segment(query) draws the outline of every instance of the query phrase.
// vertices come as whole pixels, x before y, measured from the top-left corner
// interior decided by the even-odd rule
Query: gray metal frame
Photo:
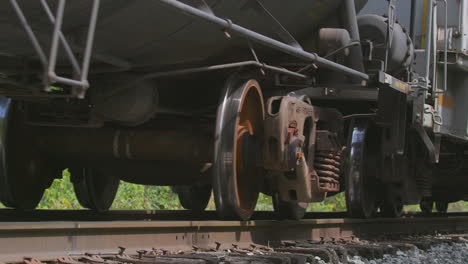
[[[232,32],[255,42],[298,58],[335,71],[340,72],[346,75],[359,78],[363,80],[369,80],[369,76],[364,73],[326,59],[321,57],[315,53],[310,53],[298,48],[273,39],[245,28],[234,23],[230,20],[220,18],[212,14],[175,0],[158,0],[161,4],[193,17],[199,18],[218,26],[228,33]]]
[[[66,4],[66,0],[59,0],[57,10],[54,16],[46,0],[41,0],[41,4],[54,28],[51,42],[51,46],[48,59],[44,50],[41,46],[38,39],[32,30],[31,26],[17,1],[18,0],[9,0],[12,6],[28,36],[45,70],[47,78],[45,81],[45,91],[50,91],[52,83],[60,83],[73,86],[75,88],[73,94],[79,98],[83,98],[86,90],[89,88],[88,76],[90,67],[97,21],[99,12],[100,0],[94,0],[91,12],[89,27],[84,51],[83,60],[80,68],[78,61],[61,30],[64,17],[64,12]],[[74,71],[74,75],[80,79],[75,79],[59,76],[56,72],[57,57],[60,44],[64,46],[65,51]]]
[[[429,119],[432,112],[440,118],[439,122],[434,122],[432,128],[435,135],[464,141],[468,141],[468,123],[466,102],[468,99],[468,91],[466,87],[468,80],[466,76],[468,62],[468,38],[465,33],[468,27],[468,20],[466,16],[468,13],[468,1],[438,0],[433,2],[433,9],[431,29],[433,29],[427,33],[432,35],[431,41],[433,46],[425,52],[431,56],[427,58],[426,71],[430,66],[431,57],[434,66],[432,74],[428,77],[432,79],[432,88],[434,103],[434,109],[425,114]]]
[[[58,7],[54,16],[46,0],[41,0],[41,4],[54,28],[51,43],[51,49],[48,57],[41,46],[21,8],[16,0],[10,0],[39,58],[45,69],[46,83],[46,91],[50,91],[51,84],[58,83],[69,85],[75,88],[72,95],[82,99],[89,87],[88,76],[91,63],[91,58],[96,27],[99,11],[100,0],[95,0],[91,12],[88,34],[81,68],[71,47],[61,30],[64,17],[64,11],[67,0],[59,0]],[[306,52],[281,24],[259,3],[259,12],[268,17],[278,29],[281,37],[286,43],[281,42],[237,25],[230,20],[217,17],[204,0],[197,1],[192,6],[176,0],[157,0],[163,5],[188,15],[202,19],[222,28],[228,38],[231,32],[244,37],[249,41],[255,42],[303,60],[308,63],[313,63],[317,66],[321,66],[362,80],[369,80],[369,76],[361,71],[334,62],[321,57],[314,53]],[[149,74],[142,78],[155,78],[180,74],[193,73],[220,69],[240,67],[251,65],[303,79],[308,77],[298,72],[295,72],[261,63],[256,57],[254,61],[248,61],[219,65],[215,65],[174,71]],[[57,75],[56,70],[59,45],[62,45],[73,69],[74,79],[64,77]],[[130,85],[125,85],[115,90],[120,90]]]

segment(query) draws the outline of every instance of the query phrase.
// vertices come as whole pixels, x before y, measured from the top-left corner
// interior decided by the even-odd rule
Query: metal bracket
[[[392,89],[400,93],[402,93],[408,95],[411,93],[411,86],[407,83],[400,80],[384,72],[380,71],[378,75],[378,80],[379,84]]]
[[[426,114],[430,114],[432,117],[432,122],[437,125],[440,126],[444,125],[443,124],[443,121],[442,117],[439,112],[433,109],[428,109],[424,108],[424,113]]]
[[[440,150],[440,136],[436,137],[436,144],[434,144],[424,128],[420,125],[416,124],[414,127],[416,131],[421,138],[425,146],[428,153],[429,161],[430,163],[434,164],[439,162]]]
[[[382,146],[384,154],[392,155],[397,154],[402,155],[405,151],[407,108],[407,97],[410,92],[410,86],[406,83],[399,80],[386,73],[380,72],[379,75],[379,81],[378,108],[378,118],[377,123],[384,128],[383,146]]]
[[[91,12],[90,20],[84,53],[81,67],[62,31],[62,27],[64,16],[64,12],[66,4],[66,0],[58,0],[58,5],[55,16],[53,14],[46,0],[41,0],[41,4],[48,18],[53,26],[53,30],[50,51],[48,59],[44,50],[41,46],[38,39],[20,6],[16,0],[9,0],[12,6],[28,36],[44,68],[45,74],[45,91],[51,92],[51,85],[55,83],[60,83],[74,87],[73,95],[79,98],[83,98],[86,91],[89,87],[88,77],[96,27],[100,4],[100,0],[93,0],[93,6]],[[60,76],[56,73],[56,68],[60,43],[64,48],[65,52],[72,66],[74,76],[77,76],[77,79]]]

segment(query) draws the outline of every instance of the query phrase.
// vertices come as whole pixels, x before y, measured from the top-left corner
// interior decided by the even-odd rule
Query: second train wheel
[[[200,213],[205,210],[211,197],[212,189],[210,185],[196,185],[190,186],[178,186],[174,187],[174,191],[177,193],[181,206],[186,209],[190,210],[196,213]]]
[[[427,214],[431,214],[433,210],[434,205],[434,201],[430,198],[423,198],[420,202],[420,209],[423,213]]]
[[[70,168],[72,181],[77,199],[83,207],[100,212],[106,211],[111,207],[117,192],[119,186],[120,180],[118,177],[103,173],[99,169],[93,168]]]
[[[401,188],[402,187],[397,184],[389,183],[387,183],[385,187],[384,197],[383,197],[382,201],[381,210],[382,216],[387,217],[399,217],[402,215],[404,206],[403,201],[403,199],[401,193]]]
[[[449,204],[447,201],[439,200],[435,202],[435,205],[437,212],[442,213],[447,213]]]
[[[0,197],[2,202],[5,206],[27,210],[34,209],[38,204],[42,198],[44,191],[54,177],[53,173],[59,170],[54,171],[48,159],[34,147],[32,128],[27,126],[24,120],[25,115],[16,102],[4,97],[0,97],[0,190]]]
[[[234,218],[246,220],[252,216],[258,199],[263,173],[259,160],[261,156],[261,145],[263,141],[264,105],[261,90],[257,81],[253,80],[242,80],[235,75],[228,79],[218,110],[217,117],[213,173],[213,182],[214,196],[218,214],[225,219]]]
[[[378,185],[377,176],[378,172],[379,140],[378,132],[371,126],[371,120],[365,119],[354,119],[351,124],[348,145],[349,151],[347,157],[347,167],[345,173],[345,186],[346,190],[345,194],[348,213],[352,217],[356,217],[369,218],[375,215],[378,207],[377,195],[378,189]]]

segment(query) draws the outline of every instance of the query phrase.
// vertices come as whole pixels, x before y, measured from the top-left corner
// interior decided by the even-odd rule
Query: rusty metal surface
[[[267,114],[265,124],[264,166],[273,175],[274,187],[278,193],[281,200],[295,202],[312,202],[314,196],[312,182],[314,176],[314,172],[309,161],[313,159],[316,140],[316,129],[315,110],[313,106],[302,98],[298,98],[291,96],[279,96],[277,97],[271,97],[267,102]]]
[[[369,220],[347,219],[324,219],[297,221],[249,221],[245,222],[233,221],[124,221],[102,222],[8,222],[0,223],[0,261],[8,262],[21,260],[27,256],[44,259],[44,258],[86,253],[117,254],[120,246],[126,248],[126,253],[135,254],[136,250],[158,248],[162,248],[170,250],[192,250],[194,245],[197,248],[213,248],[220,242],[219,248],[231,248],[233,243],[241,247],[248,247],[252,244],[267,246],[275,242],[291,240],[312,240],[349,238],[356,236],[375,234],[405,234],[447,232],[463,232],[468,230],[468,218],[467,215],[425,218],[377,219]]]
[[[340,190],[341,156],[343,148],[341,140],[342,131],[340,130],[342,117],[340,113],[335,110],[313,106],[307,97],[291,95],[271,97],[267,102],[267,115],[265,124],[264,165],[273,177],[274,185],[272,189],[279,193],[280,200],[294,202],[319,202],[324,200],[328,192],[336,192]]]

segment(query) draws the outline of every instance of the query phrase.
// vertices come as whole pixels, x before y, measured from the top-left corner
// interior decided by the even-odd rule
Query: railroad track
[[[167,220],[179,221],[188,220],[219,220],[218,214],[214,211],[204,211],[201,213],[194,213],[188,210],[112,210],[104,212],[98,212],[87,210],[43,210],[21,211],[10,209],[0,209],[0,222],[8,222],[25,221],[29,222],[38,220],[45,221],[109,221],[122,220],[127,221],[150,220],[156,221]],[[305,219],[320,219],[324,218],[329,219],[344,218],[348,215],[344,212],[310,212],[305,215]],[[253,214],[252,220],[261,220],[276,219],[277,215],[271,211],[258,211]]]
[[[360,219],[328,218],[297,221],[254,220],[245,222],[233,221],[199,220],[189,221],[182,220],[94,221],[61,221],[29,222],[0,222],[0,262],[18,262],[26,259],[54,260],[55,264],[60,256],[72,257],[57,262],[72,264],[82,259],[89,263],[99,263],[101,257],[128,263],[216,263],[211,260],[220,255],[234,259],[245,258],[272,256],[271,250],[280,251],[285,248],[292,252],[303,244],[323,246],[325,242],[332,242],[332,249],[335,242],[344,242],[359,238],[382,236],[448,233],[464,233],[468,231],[468,214],[449,214],[445,216],[422,217],[411,215],[398,219],[379,218],[366,220]],[[283,263],[269,260],[261,263]],[[47,212],[35,212],[31,214],[44,214]],[[301,255],[305,251],[298,250],[297,254]],[[145,214],[139,211],[132,214]],[[125,212],[113,212],[118,215]],[[160,260],[154,260],[157,255]]]
[[[200,221],[219,220],[218,214],[214,211],[205,211],[201,213],[194,213],[188,210],[114,210],[103,212],[96,212],[88,210],[44,210],[22,211],[10,209],[0,209],[0,222],[16,222],[21,221],[25,222],[44,221],[114,221],[118,220],[123,221],[165,221],[181,221],[198,220]],[[309,212],[305,214],[304,219],[340,219],[348,217],[346,212]],[[279,220],[278,215],[271,211],[256,211],[253,215],[251,220]],[[450,214],[440,213],[432,213],[429,217],[464,216],[468,216],[468,213],[462,212],[451,212]],[[410,212],[403,215],[405,217],[417,217],[415,218],[427,217],[429,215],[422,213]]]

